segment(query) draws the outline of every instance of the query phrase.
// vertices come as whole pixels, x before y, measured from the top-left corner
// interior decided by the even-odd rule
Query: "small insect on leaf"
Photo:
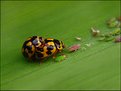
[[[110,33],[114,36],[115,36],[120,34],[121,32],[120,28],[117,28]]]
[[[57,62],[58,62],[62,61],[66,59],[66,55],[61,55],[55,58],[56,63]]]
[[[73,45],[67,49],[71,52],[78,51],[76,50],[80,49],[80,44],[76,44],[74,45]]]
[[[105,37],[102,37],[97,40],[101,41],[104,41],[105,39]]]
[[[120,16],[116,19],[119,19],[117,20],[121,22],[121,16]]]
[[[76,40],[81,41],[82,40],[81,37],[76,37],[75,36]]]
[[[100,31],[96,29],[95,30],[92,26],[91,30],[92,36],[95,37],[99,35],[100,33]]]
[[[118,22],[117,27],[121,28],[121,16],[120,16],[117,18]]]
[[[115,38],[115,41],[116,43],[121,42],[121,36],[119,36]]]
[[[109,19],[107,22],[107,24],[109,28],[113,28],[119,26],[119,22],[117,18],[116,17]]]
[[[91,47],[91,45],[93,44],[89,43],[84,45],[88,46],[86,47]]]
[[[106,42],[114,40],[114,37],[111,36],[111,37],[105,39],[105,43]]]
[[[108,34],[103,34],[103,36],[99,36],[101,37],[97,40],[102,41],[103,41],[107,42],[113,40],[114,38],[111,33],[106,33]]]

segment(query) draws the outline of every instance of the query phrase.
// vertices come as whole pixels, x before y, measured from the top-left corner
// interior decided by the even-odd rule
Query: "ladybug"
[[[53,55],[53,58],[55,58],[55,55],[59,52],[61,52],[64,48],[64,43],[63,42],[56,39],[50,38],[43,39],[45,38],[38,36],[31,36],[33,37],[29,37],[23,44],[22,48],[22,52],[23,56],[28,58],[29,59],[39,60],[45,58],[46,58]]]

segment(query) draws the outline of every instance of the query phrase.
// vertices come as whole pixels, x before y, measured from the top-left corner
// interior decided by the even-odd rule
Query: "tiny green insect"
[[[114,35],[112,36],[119,35],[121,32],[120,28],[116,28],[116,29],[111,32],[111,34]]]
[[[67,55],[61,55],[55,58],[56,63],[57,62],[59,62],[65,60],[66,56]]]
[[[115,17],[110,19],[107,21],[107,23],[108,27],[112,28],[117,26],[119,22],[118,22],[116,18]]]
[[[105,41],[106,42],[114,40],[114,37],[109,37],[111,38],[106,38]]]
[[[102,34],[98,40],[100,41],[104,41],[107,42],[113,40],[115,38],[110,34]]]

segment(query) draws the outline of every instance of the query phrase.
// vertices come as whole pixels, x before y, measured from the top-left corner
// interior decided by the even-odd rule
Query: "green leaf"
[[[91,27],[95,26],[103,32],[107,32],[108,29],[105,23],[109,18],[119,16],[120,14],[120,1],[62,1],[1,1],[1,75],[1,89],[4,90],[48,90],[52,89],[59,90],[69,90],[73,89],[80,90],[120,90],[120,43],[104,42],[100,42],[96,41],[96,39],[91,36],[89,32]],[[43,63],[29,62],[22,56],[21,50],[23,43],[27,38],[34,35],[37,35],[46,38],[56,38],[54,39],[62,40],[67,47],[80,42],[82,44],[94,42],[94,45],[84,51],[81,50],[71,53],[63,51],[63,53],[68,56],[64,61],[60,62],[53,62],[54,59],[51,57],[47,58]],[[80,36],[84,42],[76,41],[75,38],[76,36]]]

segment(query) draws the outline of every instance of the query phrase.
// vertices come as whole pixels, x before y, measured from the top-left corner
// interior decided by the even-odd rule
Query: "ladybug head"
[[[54,38],[54,42],[56,46],[59,51],[63,50],[63,49],[65,46],[63,42],[55,39]]]

